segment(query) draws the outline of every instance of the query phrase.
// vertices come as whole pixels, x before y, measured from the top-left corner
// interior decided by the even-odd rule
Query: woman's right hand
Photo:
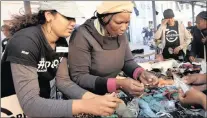
[[[113,93],[111,94],[102,96],[98,96],[94,98],[90,99],[84,100],[85,103],[83,105],[84,109],[84,113],[87,113],[99,116],[109,116],[113,114],[119,103],[123,102],[122,101],[116,97],[115,98],[115,93]]]
[[[190,55],[189,59],[191,62],[195,62],[195,57],[191,56]]]
[[[162,25],[166,25],[168,23],[169,19],[165,19],[162,21]]]
[[[130,94],[131,95],[135,97],[137,97],[143,94],[144,92],[144,84],[139,82],[139,81],[134,80],[130,78],[125,78],[127,79],[116,79],[117,84],[119,87],[120,88],[124,90]]]

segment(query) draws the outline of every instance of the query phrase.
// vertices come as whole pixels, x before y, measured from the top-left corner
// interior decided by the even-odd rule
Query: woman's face
[[[106,28],[106,29],[110,34],[111,36],[115,36],[122,35],[127,29],[130,21],[130,17],[131,13],[120,13],[113,15],[113,16],[110,22],[108,23],[110,24],[107,24],[105,28]],[[111,15],[107,16],[104,20],[106,23],[108,20],[108,19],[112,16]]]
[[[50,17],[51,21],[50,23],[52,23],[47,25],[52,25],[50,26],[53,33],[58,37],[66,37],[70,36],[72,32],[74,29],[76,23],[75,19],[66,17],[58,13],[54,15],[53,15]]]
[[[203,19],[197,16],[196,19],[196,24],[197,28],[201,30],[207,28],[207,24],[206,20]]]

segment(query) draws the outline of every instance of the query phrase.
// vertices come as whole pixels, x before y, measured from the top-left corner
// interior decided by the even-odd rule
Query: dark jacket
[[[207,43],[206,41],[205,44],[202,42],[202,39],[203,37],[201,33],[203,33],[204,37],[207,38],[207,29],[202,30],[202,31],[197,28],[196,27],[193,34],[193,38],[192,45],[190,55],[198,58],[204,58],[204,44],[206,48],[206,49],[205,49],[207,53]]]

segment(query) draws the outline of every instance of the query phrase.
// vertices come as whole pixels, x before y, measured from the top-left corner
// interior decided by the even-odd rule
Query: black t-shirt
[[[51,96],[51,92],[53,92],[55,81],[54,77],[55,77],[58,66],[61,61],[62,58],[65,57],[67,58],[68,52],[68,46],[67,42],[65,38],[60,38],[56,43],[56,48],[54,51],[51,47],[47,41],[41,29],[40,25],[36,26],[23,29],[14,34],[14,35],[6,48],[4,56],[3,56],[1,64],[2,64],[1,74],[2,82],[2,97],[10,95],[15,94],[13,83],[11,70],[10,66],[10,62],[13,63],[20,64],[37,68],[38,77],[40,89],[40,96],[46,98],[50,98]]]
[[[3,53],[9,40],[9,38],[6,38],[2,40],[2,51]]]
[[[165,47],[172,47],[173,49],[180,45],[179,32],[178,27],[178,23],[179,22],[175,21],[175,25],[173,26],[169,26],[168,24],[165,32],[166,43]]]
[[[173,26],[169,26],[168,24],[165,32],[166,43],[165,47],[163,51],[163,57],[166,59],[172,58],[178,60],[183,61],[184,59],[185,54],[184,53],[181,49],[178,54],[173,54],[173,50],[177,47],[180,46],[179,32],[178,27],[178,23],[179,22],[175,21],[175,25]]]

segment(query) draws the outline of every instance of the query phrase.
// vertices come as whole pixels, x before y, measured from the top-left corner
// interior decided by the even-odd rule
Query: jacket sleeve
[[[156,31],[154,38],[156,39],[160,39],[162,37],[162,33],[165,26],[164,25],[160,25],[159,29]]]
[[[190,44],[192,40],[192,36],[190,32],[185,28],[184,24],[181,24],[182,29],[183,27],[184,35],[184,43],[179,46],[182,50],[183,49],[185,48],[186,49],[189,44]]]

